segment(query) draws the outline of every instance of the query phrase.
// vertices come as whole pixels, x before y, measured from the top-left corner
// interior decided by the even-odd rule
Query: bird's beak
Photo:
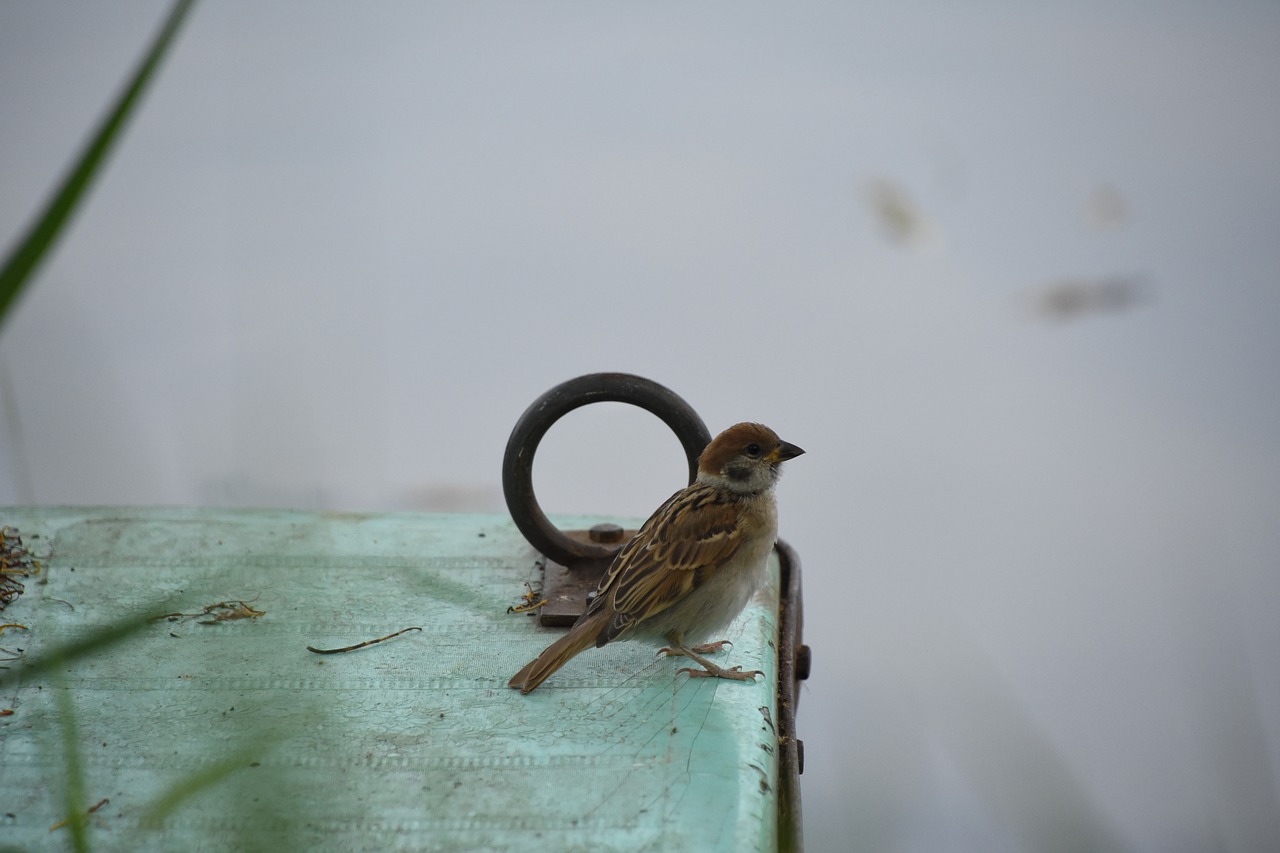
[[[774,451],[769,454],[768,459],[771,463],[776,463],[794,458],[806,452],[801,448],[788,442],[783,441]]]

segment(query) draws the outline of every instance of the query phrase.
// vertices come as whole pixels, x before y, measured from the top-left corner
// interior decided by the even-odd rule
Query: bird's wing
[[[744,533],[740,525],[740,511],[731,497],[711,488],[694,486],[676,493],[655,512],[617,557],[602,581],[591,611],[607,606],[615,612],[613,617],[597,638],[597,646],[615,639],[633,625],[669,607],[700,585],[739,549]]]

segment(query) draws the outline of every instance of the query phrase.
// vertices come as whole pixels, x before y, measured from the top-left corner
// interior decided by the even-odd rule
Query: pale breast
[[[676,632],[689,644],[720,638],[712,636],[725,628],[742,610],[763,583],[766,560],[776,541],[776,508],[771,494],[760,495],[748,513],[748,533],[742,546],[726,564],[713,573],[709,572],[705,581],[681,600],[638,626],[637,632],[650,637],[666,638],[669,633]]]

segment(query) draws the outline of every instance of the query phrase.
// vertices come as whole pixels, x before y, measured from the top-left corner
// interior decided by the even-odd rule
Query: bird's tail
[[[522,690],[522,694],[528,694],[571,659],[586,649],[596,645],[599,634],[610,615],[604,611],[585,620],[581,620],[574,625],[567,634],[559,638],[509,680],[508,687]]]

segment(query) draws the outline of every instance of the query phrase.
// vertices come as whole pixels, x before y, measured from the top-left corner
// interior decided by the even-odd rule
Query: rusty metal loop
[[[621,373],[597,373],[577,377],[554,387],[535,400],[519,418],[509,438],[503,461],[503,486],[505,499],[514,522],[532,546],[542,554],[563,565],[575,560],[611,558],[621,546],[590,543],[571,538],[552,524],[538,505],[532,483],[533,461],[538,445],[552,424],[574,409],[597,402],[620,402],[632,404],[653,413],[672,429],[685,451],[688,461],[690,483],[696,478],[698,458],[711,438],[706,425],[686,401],[662,385],[638,376]]]

